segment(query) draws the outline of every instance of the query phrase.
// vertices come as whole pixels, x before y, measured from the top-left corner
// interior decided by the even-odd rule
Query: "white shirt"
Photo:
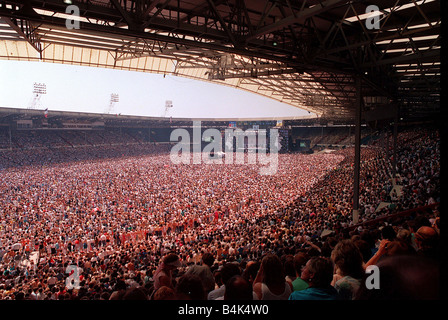
[[[224,297],[225,291],[225,285],[223,285],[217,289],[210,291],[207,298],[209,300],[220,300],[217,298]]]

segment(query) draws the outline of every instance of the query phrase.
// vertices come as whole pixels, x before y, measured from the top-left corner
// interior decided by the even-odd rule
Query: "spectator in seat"
[[[140,287],[133,287],[128,289],[127,289],[122,298],[122,300],[149,300],[149,298],[146,293],[144,289]]]
[[[440,259],[439,252],[439,237],[437,232],[434,228],[427,226],[421,226],[415,234],[415,242],[417,249],[417,253],[418,255],[434,259]]]
[[[224,296],[224,300],[243,300],[241,301],[249,300],[253,300],[253,292],[251,284],[242,276],[238,275],[235,275],[226,282],[226,288]]]
[[[152,300],[173,300],[176,298],[175,291],[172,289],[168,287],[164,286],[162,286],[155,292],[152,298]]]
[[[380,243],[378,250],[364,266],[365,269],[371,265],[375,265],[382,259],[388,256],[408,255],[412,255],[415,251],[412,247],[405,242],[399,239],[392,241],[387,240],[383,239]]]
[[[194,274],[185,274],[180,277],[176,286],[175,291],[176,296],[176,300],[205,300],[206,296],[202,281],[202,280],[198,275]]]
[[[307,282],[301,278],[301,275],[302,269],[305,265],[308,259],[305,253],[299,252],[294,257],[294,261],[293,259],[294,264],[294,268],[296,273],[296,278],[292,283],[293,287],[293,291],[300,291],[305,289],[309,286]]]
[[[207,294],[211,291],[215,289],[215,279],[213,274],[211,268],[214,262],[214,256],[210,253],[204,253],[201,258],[202,264],[198,265],[195,264],[189,267],[186,273],[189,274],[194,274],[198,275],[201,279],[203,283],[204,288]]]
[[[287,300],[292,291],[292,285],[285,280],[283,266],[279,257],[273,254],[268,254],[261,260],[261,265],[253,285],[253,290],[256,294],[259,300]]]
[[[320,257],[312,257],[306,264],[301,273],[301,278],[306,280],[309,286],[308,288],[300,291],[295,291],[290,295],[289,300],[340,300],[339,295],[336,289],[331,284],[333,277],[333,269],[334,269],[332,261],[328,258]]]
[[[284,256],[283,264],[285,275],[285,280],[291,284],[292,287],[292,283],[296,278],[297,276],[294,268],[293,255],[286,255],[288,256]]]
[[[218,288],[208,293],[207,299],[210,300],[218,300],[222,298],[224,296],[226,284],[229,279],[235,275],[240,275],[241,272],[238,265],[234,263],[228,262],[222,267],[221,271],[222,285]]]
[[[364,275],[363,262],[363,258],[361,253],[355,243],[351,240],[342,240],[336,245],[331,254],[331,258],[335,266],[335,272],[333,278],[332,284],[338,292],[341,299],[352,300],[360,285],[360,282]]]
[[[246,265],[246,267],[242,275],[246,280],[250,282],[251,286],[252,286],[257,274],[260,267],[260,262],[258,261],[249,261]]]

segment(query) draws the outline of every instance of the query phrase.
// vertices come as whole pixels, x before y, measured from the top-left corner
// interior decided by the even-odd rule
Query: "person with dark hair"
[[[109,298],[109,300],[120,300],[126,291],[127,287],[125,282],[121,279],[119,279],[116,283],[114,287],[114,291],[111,294]]]
[[[154,290],[156,290],[162,286],[166,286],[174,289],[173,281],[172,272],[176,269],[182,265],[179,258],[175,253],[169,253],[163,258],[161,263],[156,271],[155,271],[153,279],[154,279]]]
[[[300,291],[295,291],[290,295],[289,300],[340,300],[337,290],[330,284],[333,278],[333,264],[330,259],[322,257],[312,257],[305,265],[301,274],[301,278],[306,280],[309,286],[308,288]]]
[[[202,264],[200,265],[194,264],[189,267],[186,272],[188,274],[194,274],[198,275],[201,279],[203,283],[204,288],[207,294],[211,291],[215,289],[215,279],[211,270],[214,262],[214,256],[210,253],[207,252],[202,255],[201,261],[202,259]]]
[[[382,239],[385,239],[391,241],[395,240],[396,237],[396,233],[394,229],[391,225],[386,225],[388,226],[384,226],[381,230],[381,235]]]
[[[300,252],[295,255],[293,259],[294,267],[296,274],[296,279],[292,282],[293,290],[294,291],[300,291],[305,289],[308,288],[308,283],[305,281],[300,277],[301,275],[302,267],[306,264],[307,260],[307,255],[304,253]]]
[[[288,255],[284,257],[283,265],[285,274],[285,280],[292,284],[292,283],[296,278],[297,276],[294,268],[293,255]]]
[[[128,289],[127,289],[123,296],[122,295],[122,300],[149,300],[148,296],[142,287],[133,287]]]
[[[360,280],[364,277],[363,260],[362,255],[358,248],[352,240],[342,240],[336,245],[331,254],[331,258],[335,266],[335,275],[334,273],[332,284],[338,292],[341,298],[341,299],[352,300],[360,285]]]
[[[215,289],[216,289],[222,286],[223,284],[222,279],[222,275],[220,270],[214,270],[213,274],[215,281]]]
[[[110,295],[109,292],[103,292],[102,294],[101,292],[100,299],[101,300],[109,300]]]
[[[292,285],[285,280],[283,266],[279,257],[273,254],[267,254],[262,260],[261,265],[253,285],[253,289],[259,300],[287,300],[292,291]]]
[[[152,297],[152,300],[175,300],[176,297],[175,292],[173,289],[165,286],[161,286],[156,292],[155,291]]]
[[[257,261],[249,261],[248,263],[247,261],[246,267],[243,272],[242,276],[252,285],[257,275],[258,271],[260,267],[260,263]]]
[[[357,239],[359,240],[355,240],[354,243],[357,247],[362,255],[363,265],[371,258],[371,247],[370,247],[368,242],[362,239]]]
[[[195,274],[185,274],[180,277],[175,288],[175,292],[176,300],[205,300],[206,298],[205,290],[204,289],[201,278]]]
[[[234,263],[230,262],[226,262],[223,266],[221,270],[221,276],[223,285],[222,285],[218,288],[208,293],[208,300],[215,300],[219,299],[223,297],[225,293],[225,285],[228,280],[235,275],[239,275],[241,274],[241,270],[240,270],[238,265]]]
[[[15,293],[14,298],[16,300],[25,300],[25,293],[22,291],[18,291],[20,292]]]
[[[253,300],[253,292],[251,284],[242,276],[238,275],[235,275],[226,282],[226,288],[224,296],[224,300]]]
[[[416,231],[420,228],[424,226],[431,227],[431,224],[427,216],[420,214],[413,220],[413,229]]]

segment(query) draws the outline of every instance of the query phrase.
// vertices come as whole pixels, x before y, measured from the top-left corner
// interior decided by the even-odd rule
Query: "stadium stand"
[[[399,131],[397,165],[395,174],[381,139],[372,139],[362,148],[360,190],[360,222],[353,225],[351,211],[354,150],[351,146],[328,153],[309,154],[289,153],[279,155],[279,174],[261,178],[253,165],[226,166],[214,165],[172,165],[169,161],[170,144],[148,142],[145,134],[134,129],[111,128],[100,131],[49,130],[44,132],[13,132],[11,149],[8,132],[2,131],[0,158],[1,219],[0,240],[0,299],[53,300],[100,300],[137,298],[150,299],[176,298],[177,283],[196,291],[197,281],[184,281],[188,269],[195,264],[201,265],[203,256],[211,254],[214,260],[209,269],[216,276],[215,289],[224,295],[226,283],[220,283],[219,273],[224,280],[228,264],[235,265],[237,275],[247,275],[250,264],[259,267],[265,254],[275,254],[283,260],[300,253],[310,259],[321,256],[331,260],[337,243],[351,241],[350,251],[339,250],[337,256],[361,254],[364,268],[375,261],[380,267],[399,264],[398,256],[421,257],[422,266],[438,263],[440,244],[439,204],[440,200],[440,137],[435,129],[409,127]],[[362,299],[382,297],[366,294],[365,280],[345,270],[336,269],[332,283],[332,299]],[[68,284],[67,266],[81,267],[78,287]],[[280,288],[270,285],[254,296],[287,297]],[[388,298],[420,298],[418,291],[387,291]],[[435,298],[439,289],[422,285],[422,298]],[[170,280],[172,287],[153,287],[161,272]],[[303,278],[310,286],[301,294],[293,293],[293,297],[314,296],[312,279]],[[346,137],[336,129],[329,132],[329,141],[340,141]],[[291,282],[296,278],[278,266],[278,272]],[[177,257],[169,263],[163,260],[170,253]],[[193,296],[205,300],[209,292]],[[429,282],[438,277],[438,273],[432,273]],[[415,268],[412,272],[417,274],[424,270]]]
[[[226,300],[243,296],[247,299],[317,300],[390,299],[398,312],[415,311],[413,303],[400,308],[396,301],[436,299],[445,292],[439,288],[441,247],[440,136],[437,130],[426,123],[441,123],[441,9],[448,2],[439,0],[375,1],[330,0],[322,1],[199,1],[85,0],[71,1],[37,0],[29,1],[1,0],[0,5],[0,59],[143,72],[209,82],[254,93],[316,114],[307,118],[230,121],[208,120],[208,128],[278,128],[282,139],[276,175],[259,176],[260,164],[227,165],[211,164],[173,164],[169,159],[171,129],[191,127],[192,119],[175,119],[122,116],[111,111],[118,94],[113,94],[106,114],[70,113],[39,108],[40,93],[46,94],[46,84],[35,83],[33,101],[27,110],[0,108],[0,300]],[[380,288],[376,282],[375,265],[379,271]],[[365,315],[348,309],[343,314]],[[206,286],[212,272],[215,284]],[[6,84],[15,72],[5,75]],[[311,309],[318,316],[321,309]]]

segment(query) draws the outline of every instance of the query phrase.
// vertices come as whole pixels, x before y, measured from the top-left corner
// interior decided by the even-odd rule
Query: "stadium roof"
[[[440,79],[441,21],[440,0],[388,0],[374,1],[332,0],[151,0],[64,0],[20,1],[0,0],[0,59],[39,61],[168,74],[214,82],[257,93],[317,114],[323,118],[350,119],[354,117],[356,94],[356,78],[361,78],[365,112],[390,103],[399,107],[400,117],[417,118],[438,114],[440,110]],[[74,11],[66,11],[70,2],[79,8],[79,16],[75,21]]]

